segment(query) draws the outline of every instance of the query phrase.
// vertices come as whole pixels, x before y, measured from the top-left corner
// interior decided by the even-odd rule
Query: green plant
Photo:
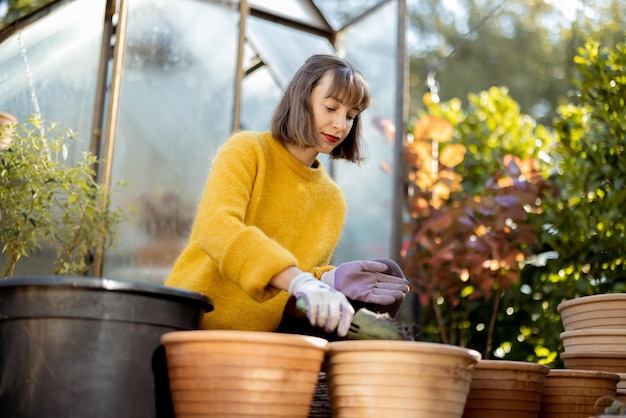
[[[547,181],[558,193],[544,196],[541,213],[532,216],[529,220],[539,227],[540,234],[532,252],[544,262],[525,265],[522,274],[522,283],[529,292],[516,295],[517,302],[525,305],[525,311],[531,311],[527,305],[534,302],[531,321],[527,321],[527,326],[540,330],[524,342],[536,351],[563,351],[559,333],[564,330],[556,307],[561,301],[587,295],[626,291],[626,267],[623,262],[626,251],[626,226],[623,215],[626,204],[626,160],[624,153],[626,142],[626,76],[622,70],[626,65],[626,44],[618,44],[609,49],[595,42],[590,42],[580,48],[575,60],[578,70],[571,102],[560,107],[554,125],[556,136],[550,155],[554,162],[554,170]],[[560,365],[557,358],[553,363],[556,367]]]
[[[95,256],[101,255],[104,250],[113,246],[117,238],[116,227],[127,218],[122,210],[109,208],[111,189],[96,182],[94,168],[98,162],[95,156],[85,152],[74,164],[68,164],[68,153],[72,141],[79,140],[71,130],[63,130],[55,123],[46,124],[41,119],[34,117],[21,124],[0,127],[5,130],[10,130],[10,141],[0,151],[0,241],[5,258],[0,271],[1,277],[13,277],[17,263],[48,244],[57,253],[53,268],[54,274],[83,275],[87,273]]]
[[[548,166],[542,162],[542,154],[552,141],[551,129],[538,123],[531,117],[521,112],[519,104],[510,95],[507,87],[492,87],[487,90],[468,94],[467,105],[463,106],[461,100],[456,98],[438,105],[430,106],[428,110],[434,116],[445,118],[454,126],[455,132],[454,142],[463,144],[467,150],[464,160],[457,166],[457,171],[463,174],[463,188],[468,193],[479,194],[487,181],[502,168],[502,160],[505,155],[514,155],[523,160],[534,159],[537,168],[545,177]]]
[[[509,290],[518,279],[521,264],[529,255],[528,249],[537,237],[533,226],[526,223],[528,211],[537,210],[537,200],[545,186],[542,177],[534,167],[532,160],[523,161],[509,153],[501,161],[501,167],[485,184],[480,195],[464,193],[461,186],[462,176],[453,169],[462,162],[465,147],[460,144],[449,144],[434,154],[425,138],[434,134],[419,135],[420,121],[434,121],[433,116],[420,118],[414,130],[416,139],[407,147],[412,165],[412,184],[416,186],[411,195],[412,223],[410,243],[404,260],[406,269],[411,275],[422,306],[432,308],[433,321],[424,328],[424,333],[438,333],[441,342],[466,346],[471,340],[470,316],[476,312],[481,302],[492,301],[494,306],[483,322],[486,335],[483,358],[489,358],[492,350],[494,330],[504,290]],[[433,160],[432,156],[438,154],[440,158]]]
[[[558,165],[549,180],[560,193],[552,196],[546,196],[543,213],[536,221],[544,226],[541,236],[542,250],[555,252],[556,256],[547,263],[546,276],[555,275],[566,278],[575,283],[575,292],[568,297],[598,293],[626,291],[626,221],[623,216],[626,205],[626,73],[626,44],[617,44],[614,49],[602,48],[598,42],[588,42],[575,58],[578,69],[574,102],[559,107],[559,118],[555,121],[556,141],[554,157]]]
[[[488,180],[503,169],[504,156],[511,154],[511,160],[545,162],[534,169],[544,180],[533,204],[525,207],[527,218],[514,223],[525,227],[529,235],[511,235],[499,242],[522,252],[508,279],[483,280],[484,289],[477,288],[467,276],[461,276],[442,263],[449,273],[430,283],[438,291],[436,300],[422,287],[416,287],[425,305],[421,336],[428,339],[443,339],[442,330],[447,331],[447,341],[477,349],[487,348],[487,357],[492,354],[509,359],[532,361],[560,367],[558,353],[563,350],[559,335],[563,328],[556,308],[560,302],[582,295],[626,291],[624,256],[626,252],[626,225],[622,214],[626,203],[626,159],[624,155],[626,132],[626,46],[620,43],[610,50],[590,41],[574,60],[579,67],[572,103],[561,106],[552,130],[535,124],[505,97],[497,97],[506,90],[494,88],[469,97],[469,105],[463,109],[457,99],[428,108],[430,116],[445,118],[454,125],[454,138],[449,142],[466,145],[465,156],[453,168],[466,196],[478,196],[481,202],[489,197]],[[426,199],[417,204],[420,194],[413,190],[407,201],[410,217],[406,224],[408,239],[403,258],[405,270],[420,281],[418,268],[427,268],[422,278],[437,278],[438,261],[431,260],[444,242],[457,242],[446,256],[450,265],[458,265],[469,260],[464,255],[472,248],[456,249],[469,230],[463,222],[465,212],[478,205],[456,192],[436,208]],[[485,254],[475,254],[476,266],[487,259]],[[477,218],[486,228],[493,219]],[[411,185],[419,177],[409,172]],[[432,226],[416,238],[429,221]],[[516,176],[509,172],[503,177],[515,180]],[[430,312],[440,310],[440,319]],[[513,188],[508,190],[513,196],[519,193]],[[491,333],[491,322],[495,320],[497,324]]]
[[[474,348],[483,352],[483,358],[489,358],[503,344],[529,331],[520,327],[504,339],[497,328],[510,318],[523,264],[532,255],[530,249],[537,237],[537,228],[528,221],[529,216],[539,210],[540,197],[546,187],[543,175],[536,164],[537,151],[534,145],[550,137],[547,130],[519,112],[519,108],[504,89],[494,88],[469,97],[470,106],[462,110],[458,100],[430,106],[428,114],[422,114],[413,127],[413,137],[405,149],[409,166],[407,204],[410,217],[406,225],[407,240],[403,255],[403,267],[411,278],[423,308],[424,320],[420,331],[424,338]]]

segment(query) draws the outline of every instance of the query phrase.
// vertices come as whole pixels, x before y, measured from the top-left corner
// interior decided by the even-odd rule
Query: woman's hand
[[[291,280],[288,290],[289,293],[297,298],[303,299],[306,303],[306,313],[310,323],[313,326],[322,328],[329,333],[336,331],[338,336],[345,337],[348,333],[355,311],[345,295],[317,279],[310,273],[303,272]]]
[[[405,295],[409,290],[409,284],[399,266],[389,258],[378,261],[353,261],[344,263],[334,269],[322,274],[321,281],[345,294],[350,299],[381,305],[391,305],[403,299]]]

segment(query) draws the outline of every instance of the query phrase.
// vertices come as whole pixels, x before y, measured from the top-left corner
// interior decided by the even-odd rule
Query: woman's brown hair
[[[296,73],[285,89],[272,117],[270,127],[272,135],[280,142],[284,144],[292,143],[304,147],[317,146],[319,140],[313,119],[311,99],[313,89],[328,71],[332,77],[332,82],[328,92],[326,92],[327,97],[336,97],[349,106],[358,109],[358,113],[354,119],[352,128],[344,141],[330,153],[330,158],[337,159],[345,159],[352,162],[358,162],[362,160],[360,149],[361,132],[360,113],[368,107],[370,102],[370,92],[367,83],[358,69],[346,60],[330,54],[317,54],[309,57]]]

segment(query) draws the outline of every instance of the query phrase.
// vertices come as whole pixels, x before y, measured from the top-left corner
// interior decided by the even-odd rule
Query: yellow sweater
[[[338,243],[346,213],[345,199],[340,189],[327,174],[319,160],[315,169],[303,164],[268,133],[241,132],[234,135],[223,145],[214,161],[200,201],[188,243],[176,262],[165,284],[203,293],[213,300],[215,310],[204,315],[202,328],[266,331],[274,331],[280,323],[283,311],[289,296],[287,292],[268,286],[271,277],[290,266],[295,265],[319,278],[323,272],[329,270],[331,257]]]

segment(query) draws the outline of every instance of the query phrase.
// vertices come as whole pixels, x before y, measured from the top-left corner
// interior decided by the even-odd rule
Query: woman
[[[345,199],[340,189],[327,174],[317,157],[319,153],[357,163],[361,160],[361,136],[360,115],[370,104],[369,88],[359,71],[347,61],[332,55],[312,55],[296,73],[286,88],[272,118],[270,132],[240,132],[227,139],[215,159],[202,196],[188,243],[176,262],[165,284],[202,292],[212,299],[215,310],[204,317],[201,328],[276,331],[291,295],[306,301],[306,315],[311,325],[341,336],[346,336],[355,311],[348,298],[397,309],[409,287],[401,272],[398,276],[383,274],[388,268],[385,263],[373,261],[352,261],[335,268],[329,264],[342,230],[346,211]]]

